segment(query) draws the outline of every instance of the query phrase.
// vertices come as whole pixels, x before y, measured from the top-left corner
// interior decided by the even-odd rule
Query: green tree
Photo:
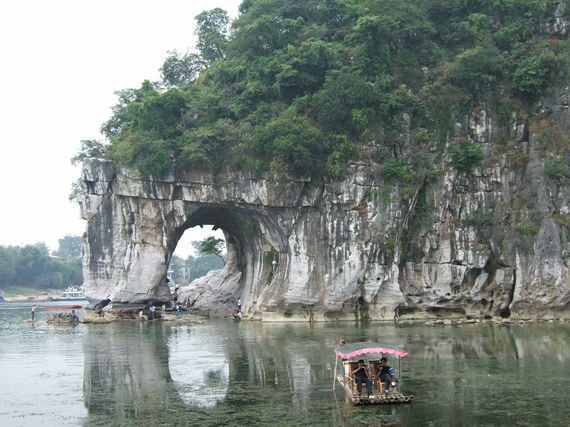
[[[519,63],[514,73],[512,85],[514,92],[519,95],[531,99],[536,99],[542,92],[547,82],[548,72],[547,65],[543,64],[540,58],[532,55],[531,57],[523,58]]]
[[[547,176],[556,180],[561,183],[567,182],[570,178],[570,167],[568,163],[567,159],[563,159],[555,157],[549,157],[545,162],[544,167],[544,171]]]
[[[215,8],[201,13],[195,17],[197,25],[195,34],[198,38],[197,47],[202,57],[206,64],[210,64],[215,61],[224,58],[227,41],[228,33],[229,17],[226,11],[219,8]]]
[[[189,255],[185,261],[186,268],[188,268],[189,274],[188,280],[190,283],[194,280],[201,277],[205,276],[209,272],[213,270],[218,270],[222,269],[224,265],[224,261],[218,257],[214,255],[206,254],[200,254],[196,257],[190,256]]]
[[[71,158],[71,164],[75,166],[79,164],[86,158],[101,158],[105,157],[106,147],[101,141],[95,140],[82,140],[80,144],[80,149],[78,153]]]
[[[58,240],[59,245],[58,250],[54,251],[52,255],[68,260],[77,259],[81,257],[82,253],[82,246],[83,242],[81,236],[66,235],[65,237]]]
[[[221,259],[225,266],[225,260],[222,254],[225,248],[225,240],[217,238],[213,236],[209,236],[203,240],[199,242],[198,248],[199,254],[204,255],[213,255]]]
[[[15,284],[32,286],[37,285],[37,279],[43,272],[47,271],[50,262],[48,249],[46,243],[38,243],[34,245],[27,245],[21,248],[18,255],[16,270]]]
[[[184,112],[188,109],[188,105],[185,92],[173,87],[164,93],[153,93],[146,96],[133,112],[130,123],[132,130],[141,131],[153,132],[165,139],[174,139],[181,134],[178,127]]]
[[[448,77],[452,83],[468,90],[475,98],[479,98],[493,87],[498,79],[504,74],[504,58],[495,46],[478,46],[472,49],[469,49],[458,55],[456,62],[449,72]]]
[[[135,167],[144,176],[151,176],[155,178],[162,178],[172,169],[172,147],[166,140],[161,138],[155,131],[139,131],[125,134],[120,138],[116,139],[110,147],[110,152],[116,160],[118,164]]]
[[[18,254],[16,248],[12,247],[8,247],[0,246],[0,285],[11,285],[15,283],[17,263]]]
[[[174,87],[193,82],[197,77],[199,73],[204,67],[204,61],[200,55],[191,53],[182,54],[175,50],[176,51],[169,51],[168,56],[165,60],[160,70],[163,83],[168,87]]]
[[[182,165],[203,166],[210,166],[217,170],[222,163],[225,155],[229,149],[240,141],[239,127],[231,121],[227,119],[221,119],[211,123],[204,124],[203,126],[191,128],[184,131],[179,141],[179,155]]]
[[[82,260],[76,257],[71,259],[49,258],[48,249],[44,242],[33,245],[27,245],[23,247],[0,247],[0,285],[33,287],[46,289],[51,288],[64,288],[74,284],[83,283]],[[63,238],[67,244],[70,239]]]
[[[114,92],[118,99],[117,104],[112,107],[112,115],[110,119],[101,126],[101,132],[107,139],[111,141],[126,127],[133,121],[135,115],[140,108],[142,102],[148,97],[156,96],[159,94],[156,85],[145,79],[140,88],[136,89],[127,89]]]
[[[323,152],[323,136],[319,129],[312,125],[308,119],[298,114],[292,108],[284,114],[268,122],[265,127],[259,130],[256,136],[256,146],[270,161],[270,170],[275,173],[308,176],[315,175],[319,170],[319,166],[322,162]]]
[[[374,120],[379,101],[374,85],[368,82],[356,71],[347,69],[331,71],[327,77],[324,86],[315,96],[315,100],[317,107],[317,120],[324,125],[326,129],[332,132],[343,132],[358,133],[370,122]],[[360,119],[355,120],[356,116]]]

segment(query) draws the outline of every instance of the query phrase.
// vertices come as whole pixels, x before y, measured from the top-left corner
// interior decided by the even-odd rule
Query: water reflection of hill
[[[373,414],[376,421],[403,423],[420,420],[431,420],[437,425],[449,425],[452,420],[463,419],[465,425],[492,423],[493,416],[512,417],[511,413],[527,412],[524,419],[534,422],[542,417],[548,421],[555,415],[563,419],[569,418],[559,390],[569,388],[568,369],[570,327],[564,324],[498,325],[464,325],[460,327],[380,324],[365,327],[350,325],[263,324],[254,322],[212,321],[202,325],[169,325],[161,323],[90,326],[85,346],[85,366],[84,393],[89,415],[86,425],[96,425],[104,420],[118,421],[116,425],[156,425],[167,419],[176,424],[224,425],[230,422],[234,425],[272,425],[277,420],[289,420],[288,425],[343,425],[359,419],[360,425],[367,425]],[[340,336],[350,341],[374,341],[409,351],[411,357],[402,363],[402,377],[404,390],[418,397],[411,407],[362,409],[345,405],[341,394],[331,392],[335,360],[332,351]],[[527,392],[529,381],[533,383],[533,394]],[[390,357],[391,364],[397,365],[397,361]]]
[[[531,325],[509,325],[505,326],[487,325],[464,325],[460,327],[426,327],[422,329],[421,335],[408,335],[406,341],[406,348],[414,357],[429,358],[445,358],[462,359],[495,357],[499,355],[507,361],[523,359],[531,359],[537,361],[554,356],[561,362],[567,362],[570,357],[570,343],[567,339],[570,332],[569,326],[565,324],[533,324]]]

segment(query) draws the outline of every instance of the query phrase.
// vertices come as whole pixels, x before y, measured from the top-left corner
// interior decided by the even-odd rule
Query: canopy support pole
[[[338,356],[336,356],[335,359],[335,366],[333,374],[333,391],[335,391],[336,381],[337,372]]]

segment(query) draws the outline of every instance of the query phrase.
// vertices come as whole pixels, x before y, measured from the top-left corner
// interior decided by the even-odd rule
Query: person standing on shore
[[[35,315],[37,307],[35,304],[32,306],[31,313],[31,320],[34,321],[35,319]]]

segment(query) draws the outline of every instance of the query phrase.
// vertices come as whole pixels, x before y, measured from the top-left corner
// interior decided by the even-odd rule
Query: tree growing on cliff
[[[182,54],[175,50],[168,52],[168,56],[164,62],[160,70],[163,83],[169,88],[188,84],[195,80],[199,73],[204,67],[204,61],[200,55],[193,53],[188,53]]]
[[[206,64],[210,64],[217,60],[225,58],[225,50],[227,43],[229,19],[228,13],[220,8],[216,8],[211,10],[203,12],[196,16],[197,27],[195,33],[198,38],[197,47],[201,54],[202,58]]]
[[[105,144],[98,140],[82,140],[80,143],[80,148],[78,153],[71,158],[71,164],[75,166],[79,165],[86,158],[94,157],[95,158],[101,158],[105,156],[106,148]]]

